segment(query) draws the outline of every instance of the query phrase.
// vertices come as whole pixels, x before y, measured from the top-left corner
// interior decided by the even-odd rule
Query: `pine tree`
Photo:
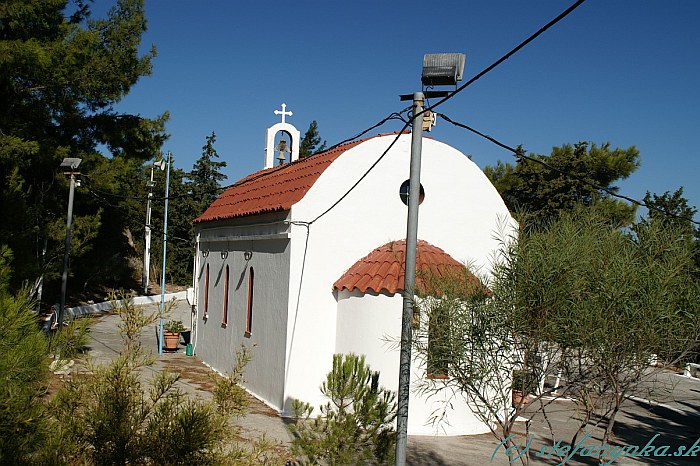
[[[626,149],[617,148],[613,149],[608,143],[599,145],[580,142],[573,145],[569,144],[553,148],[551,155],[529,154],[534,161],[520,158],[515,165],[499,162],[495,167],[487,166],[484,172],[498,190],[509,209],[517,214],[518,220],[526,226],[540,226],[558,218],[563,214],[572,211],[579,205],[591,206],[595,205],[606,213],[606,217],[618,225],[629,225],[634,219],[635,207],[613,197],[607,191],[614,192],[618,189],[614,183],[626,178],[639,167],[639,151],[633,146]],[[605,188],[599,190],[595,185]]]
[[[294,400],[293,407],[296,418],[290,428],[296,436],[292,445],[292,452],[299,457],[303,464],[347,465],[352,464],[375,465],[393,464],[394,460],[395,433],[393,429],[393,424],[396,414],[395,394],[379,386],[379,373],[371,371],[369,366],[365,364],[365,356],[334,354],[333,359],[333,368],[320,390],[330,401],[325,405],[320,407],[321,414],[311,420],[313,409],[309,404]]]
[[[300,157],[306,157],[323,151],[326,147],[326,141],[320,142],[322,141],[318,132],[318,125],[316,120],[313,120],[310,124],[300,144]]]
[[[87,271],[88,265],[100,264],[103,269],[115,270],[114,264],[106,264],[105,255],[109,253],[125,262],[123,251],[117,250],[127,242],[122,230],[102,222],[125,225],[116,208],[119,203],[117,197],[105,198],[104,191],[125,196],[124,186],[133,185],[134,178],[113,192],[106,178],[117,179],[123,160],[136,161],[138,166],[157,152],[165,138],[164,125],[168,114],[152,119],[116,112],[115,106],[141,77],[150,74],[155,49],[140,54],[141,37],[146,28],[143,0],[117,0],[105,18],[91,17],[90,2],[82,0],[5,0],[0,8],[0,131],[0,211],[4,220],[0,226],[0,239],[10,246],[16,257],[10,289],[18,290],[24,282],[32,282],[42,275],[47,279],[45,295],[56,294],[65,234],[66,204],[68,185],[57,169],[64,157],[77,157],[83,160],[79,170],[91,176],[75,195],[73,237],[85,247],[98,235],[109,248],[94,244],[89,258],[73,270]],[[102,156],[97,150],[100,145],[111,152],[112,159]],[[70,256],[76,260],[81,251],[75,248]],[[91,195],[85,191],[88,185],[95,190]]]
[[[217,137],[213,131],[211,135],[206,137],[206,143],[202,148],[202,155],[195,163],[192,170],[188,176],[188,184],[192,197],[195,201],[195,215],[201,215],[218,196],[223,191],[220,183],[228,177],[220,171],[228,165],[225,161],[217,161],[219,156],[214,146]]]

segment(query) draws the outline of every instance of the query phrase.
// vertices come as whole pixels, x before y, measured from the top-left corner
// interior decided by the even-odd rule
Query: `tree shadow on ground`
[[[682,413],[660,405],[651,405],[642,401],[628,400],[638,408],[632,412],[627,411],[616,423],[614,430],[616,440],[615,444],[621,446],[637,446],[641,449],[648,445],[656,447],[648,455],[635,457],[638,462],[650,464],[663,464],[669,466],[688,466],[698,464],[699,451],[693,456],[672,456],[677,453],[682,454],[686,452],[699,440],[700,432],[700,416],[695,412]],[[697,407],[687,403],[680,403],[697,411]]]

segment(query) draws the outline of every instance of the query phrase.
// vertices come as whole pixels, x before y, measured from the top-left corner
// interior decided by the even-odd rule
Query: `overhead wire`
[[[342,145],[352,141],[383,125],[390,120],[398,119],[405,122],[402,116],[410,107],[408,107],[398,112],[393,112],[375,124],[364,130],[352,137],[335,144],[321,152],[322,153],[328,152],[337,148]],[[282,169],[286,168],[290,164],[284,164],[260,172],[256,175],[247,177],[232,184],[223,187],[220,189],[225,190],[234,187],[239,187],[277,172]],[[313,154],[305,158],[306,159],[320,154]]]
[[[576,2],[537,31],[490,65],[475,75],[464,84],[460,86],[454,91],[434,104],[424,108],[419,115],[436,108],[452,98],[512,56],[547,30],[562,20],[582,4],[586,0],[577,0]],[[369,132],[383,125],[388,121],[397,119],[405,123],[389,147],[346,193],[325,211],[309,223],[314,222],[325,215],[342,201],[369,173],[383,158],[391,147],[395,144],[400,136],[411,124],[411,118],[404,118],[403,114],[411,110],[412,106],[408,106],[398,112],[393,112],[378,122],[353,136],[333,145],[323,152],[327,152],[363,136]],[[267,170],[262,171],[256,175],[247,177],[234,183],[217,188],[215,192],[220,193],[232,187],[239,187],[265,177],[285,168],[288,165],[281,165]],[[115,198],[145,200],[145,196],[131,196],[106,192],[92,187],[95,192],[105,196],[111,196]],[[189,194],[170,195],[167,199],[172,199],[189,196]],[[154,200],[165,200],[165,197],[153,197]],[[103,199],[103,201],[114,207],[111,203]],[[311,154],[310,158],[318,154]]]
[[[309,222],[309,226],[324,216],[334,208],[352,192],[360,183],[381,161],[396,143],[405,130],[410,124],[410,122],[406,122],[401,130],[396,135],[388,147],[346,192],[342,196],[323,212]]]
[[[415,116],[421,115],[435,108],[449,100],[498,66],[523,48],[550,28],[567,16],[582,4],[586,0],[578,0],[564,11],[546,24],[537,31],[490,65],[477,74],[453,92],[433,105],[425,108]],[[411,123],[411,119],[409,118],[385,152],[381,154],[379,158],[368,169],[344,194],[325,211],[311,221],[310,225],[328,213],[342,201],[376,166],[393,146],[401,135]],[[374,128],[370,128],[356,136],[346,140],[333,147],[334,148],[341,144],[356,139]],[[412,105],[402,110],[399,115],[412,108]],[[392,114],[374,127],[387,121],[391,118]]]
[[[422,112],[431,111],[451,99],[478,80],[504,62],[549,29],[562,20],[587,0],[578,0],[553,19],[539,29],[538,31],[531,35],[493,63],[475,75],[448,95],[437,102],[433,105],[424,109]]]
[[[517,159],[538,164],[558,173],[577,180],[584,183],[613,197],[627,201],[638,206],[644,207],[650,210],[654,210],[668,216],[687,221],[688,221],[700,226],[700,222],[696,221],[691,218],[673,213],[663,209],[655,205],[619,193],[607,187],[600,185],[580,176],[565,171],[553,166],[542,160],[525,155],[523,148],[514,148],[494,138],[463,123],[457,122],[453,120],[441,113],[436,113],[436,115],[455,126],[465,129],[483,138],[488,140],[498,146],[511,152]]]
[[[131,216],[133,212],[127,211],[124,207],[110,203],[108,200],[103,197],[90,186],[86,184],[87,191],[96,199],[109,207],[119,211],[126,215],[127,217]],[[138,222],[137,225],[145,227],[150,227],[152,231],[162,235],[163,230],[153,226],[154,225],[148,225],[145,223]],[[168,239],[174,239],[185,242],[193,243],[194,240],[179,237],[168,233]]]

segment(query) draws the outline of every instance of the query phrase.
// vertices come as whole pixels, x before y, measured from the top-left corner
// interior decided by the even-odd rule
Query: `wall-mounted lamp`
[[[252,251],[246,251],[244,254],[244,259],[247,261],[249,261],[252,257],[253,254]]]
[[[209,253],[209,250],[202,250],[202,255],[204,258],[208,257]]]
[[[226,259],[228,257],[229,253],[228,249],[224,250],[222,250],[220,254],[222,259]]]

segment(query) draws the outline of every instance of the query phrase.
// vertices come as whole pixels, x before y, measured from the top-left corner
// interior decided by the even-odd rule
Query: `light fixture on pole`
[[[429,91],[400,96],[402,100],[413,100],[411,157],[408,196],[408,212],[406,241],[404,294],[403,299],[402,328],[400,344],[400,358],[397,412],[396,466],[404,466],[406,461],[406,452],[410,382],[413,307],[416,267],[416,254],[418,223],[418,213],[420,198],[420,178],[423,122],[424,111],[423,106],[425,97],[435,97],[447,95],[446,91]],[[455,85],[461,79],[465,62],[465,54],[428,54],[424,56],[422,82],[424,86],[445,85]]]
[[[172,153],[168,151],[165,198],[164,221],[163,246],[163,256],[161,280],[161,295],[160,312],[159,335],[159,354],[162,355],[163,349],[164,325],[165,288],[166,276],[167,242],[168,216],[169,186],[170,170],[172,157]],[[163,170],[166,164],[165,160],[161,160],[153,165]]]
[[[58,316],[57,320],[58,330],[62,328],[66,296],[69,261],[72,218],[74,195],[74,191],[76,183],[76,176],[81,174],[76,171],[82,160],[79,158],[64,158],[60,166],[64,170],[64,174],[70,176],[70,182],[67,219],[62,278],[61,291],[61,297]]]
[[[144,290],[144,294],[148,295],[149,291],[150,273],[150,262],[151,228],[151,206],[153,195],[153,187],[155,186],[154,175],[154,168],[159,168],[164,171],[165,165],[162,161],[158,161],[151,166],[150,181],[147,182],[147,187],[149,190],[147,200],[146,214],[145,235],[144,267],[142,286]]]

